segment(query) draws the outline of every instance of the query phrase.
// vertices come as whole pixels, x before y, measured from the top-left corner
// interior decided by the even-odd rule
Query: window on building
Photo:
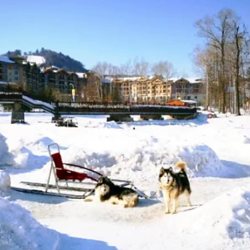
[[[193,97],[196,99],[197,99],[197,96]]]

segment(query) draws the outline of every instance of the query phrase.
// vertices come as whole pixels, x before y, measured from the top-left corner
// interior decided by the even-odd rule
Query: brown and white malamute
[[[94,196],[85,198],[86,199],[83,200],[88,201],[109,202],[115,205],[119,204],[124,206],[125,208],[129,207],[133,207],[137,206],[139,200],[139,196],[137,192],[133,189],[116,185],[107,177],[100,177],[95,187],[95,192]]]
[[[166,205],[166,208],[165,213],[170,213],[175,214],[178,208],[178,199],[181,194],[185,194],[187,196],[188,206],[191,206],[190,198],[191,190],[189,181],[187,176],[186,169],[186,163],[184,162],[178,162],[174,165],[181,170],[178,171],[180,172],[174,172],[172,167],[166,169],[162,167],[160,170],[159,177],[160,186],[162,190],[164,197]],[[170,212],[170,204],[172,200],[173,202],[172,210]]]

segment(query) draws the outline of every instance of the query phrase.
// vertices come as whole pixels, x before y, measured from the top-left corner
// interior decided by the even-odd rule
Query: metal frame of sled
[[[45,189],[45,193],[51,188],[56,188],[58,193],[60,193],[60,189],[73,190],[77,188],[71,186],[70,188],[69,183],[76,183],[90,184],[93,188],[83,188],[77,191],[83,191],[83,197],[86,197],[94,192],[94,188],[93,184],[98,181],[98,179],[104,175],[96,171],[89,168],[74,164],[70,163],[63,163],[62,159],[59,146],[56,142],[52,144],[48,145],[48,149],[51,160],[51,165],[48,178]],[[114,182],[118,182],[122,186],[129,186],[137,191],[138,191],[139,195],[145,198],[148,198],[144,194],[135,187],[134,186],[131,181],[114,179],[110,179]],[[55,180],[55,186],[51,185],[50,182],[51,176],[53,173]],[[73,167],[80,170],[84,170],[84,172],[80,172],[70,169]],[[52,147],[56,147],[56,152],[52,154]],[[67,186],[60,186],[59,183],[64,182]],[[87,179],[93,182],[92,183],[83,182]],[[96,178],[88,174],[88,172],[96,176]]]
[[[16,187],[11,187],[13,190],[21,192],[43,195],[55,196],[68,198],[75,199],[82,199],[94,193],[95,189],[95,186],[102,174],[96,171],[89,168],[74,164],[70,163],[63,163],[60,151],[60,146],[56,143],[48,145],[48,149],[51,161],[51,164],[47,181],[46,183],[31,182],[27,181],[22,181],[21,183],[31,187],[30,188]],[[147,199],[149,198],[146,194],[135,187],[131,181],[115,179],[111,179],[111,181],[118,185],[123,186],[123,187],[127,186],[133,189],[138,193],[140,197]],[[51,176],[53,175],[55,180],[55,184],[50,184]],[[52,148],[55,147],[55,153],[52,153]],[[57,192],[49,191],[50,190],[57,190]],[[64,182],[64,185],[60,185],[58,184]],[[68,185],[73,183],[77,185]],[[63,190],[68,192],[59,192]],[[86,182],[86,180],[90,180],[90,182]]]

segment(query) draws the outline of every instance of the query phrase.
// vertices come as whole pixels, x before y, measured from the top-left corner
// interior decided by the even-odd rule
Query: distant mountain
[[[86,72],[89,71],[85,69],[83,64],[80,62],[60,52],[60,53],[50,50],[42,48],[41,51],[37,50],[34,52],[25,52],[22,54],[21,50],[9,51],[4,55],[11,56],[23,56],[25,57],[30,61],[36,60],[34,62],[38,61],[40,65],[38,66],[49,66],[53,65],[59,67],[59,68],[63,68],[70,71],[82,72]]]

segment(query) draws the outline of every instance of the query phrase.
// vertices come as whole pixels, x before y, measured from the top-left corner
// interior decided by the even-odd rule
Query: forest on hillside
[[[84,68],[84,66],[81,62],[74,59],[69,56],[64,54],[60,52],[59,53],[48,49],[41,48],[41,50],[38,50],[38,49],[34,52],[23,52],[23,54],[21,50],[17,49],[14,51],[9,51],[3,55],[10,56],[21,56],[36,55],[43,56],[46,60],[46,64],[40,66],[49,66],[53,65],[59,67],[59,68],[63,68],[70,71],[84,72],[88,71]]]

